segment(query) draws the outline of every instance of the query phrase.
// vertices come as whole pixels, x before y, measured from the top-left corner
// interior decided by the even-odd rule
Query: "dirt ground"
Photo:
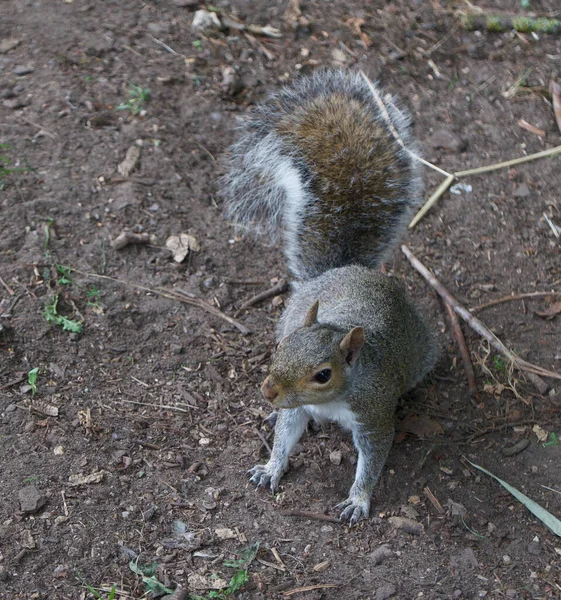
[[[280,251],[264,242],[238,238],[222,216],[216,181],[222,171],[219,160],[235,137],[236,118],[280,84],[326,64],[363,69],[411,108],[424,156],[451,172],[519,157],[561,144],[547,89],[550,79],[561,77],[560,36],[463,31],[454,12],[462,2],[303,0],[301,17],[285,17],[286,1],[233,0],[216,4],[245,24],[270,25],[283,31],[279,39],[234,29],[202,35],[191,27],[197,3],[190,0],[32,0],[4,0],[0,6],[0,154],[4,163],[0,195],[0,599],[142,598],[184,586],[183,598],[308,599],[561,598],[561,541],[501,486],[466,462],[482,465],[557,515],[561,514],[561,447],[553,433],[561,434],[561,382],[552,379],[540,390],[484,347],[476,333],[463,328],[475,362],[479,399],[471,399],[458,349],[439,299],[397,250],[386,270],[401,281],[440,333],[441,357],[433,375],[400,407],[397,439],[373,499],[370,519],[351,529],[333,519],[353,479],[356,457],[350,436],[333,427],[311,429],[301,440],[278,495],[252,488],[245,471],[266,457],[272,434],[264,420],[269,411],[259,392],[273,345],[273,333],[286,293],[239,311],[242,303],[288,275]],[[544,216],[561,226],[560,156],[464,179],[473,188],[458,195],[448,193],[406,238],[410,247],[464,305],[472,307],[509,294],[561,289],[561,246]],[[549,370],[561,371],[561,315],[549,319],[536,315],[555,306],[553,297],[543,296],[496,304],[477,315],[520,356]],[[201,248],[177,264],[164,244],[169,235],[194,235]],[[147,236],[149,243],[114,248],[111,242],[125,230]],[[197,298],[237,320],[249,333],[196,305]],[[557,0],[532,0],[531,9],[552,16]],[[521,13],[519,0],[497,0],[493,10]],[[441,174],[426,170],[427,194],[443,180]],[[502,453],[524,439],[530,444],[514,456]],[[294,516],[291,510],[327,517]]]

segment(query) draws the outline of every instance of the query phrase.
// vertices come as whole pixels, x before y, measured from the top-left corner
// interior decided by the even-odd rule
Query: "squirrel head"
[[[356,327],[345,333],[335,330],[331,327],[316,322],[320,301],[316,301],[308,311],[302,326],[281,340],[277,348],[269,369],[269,374],[261,388],[264,397],[278,408],[292,408],[303,405],[327,403],[338,399],[344,391],[354,368],[365,340],[364,328]]]

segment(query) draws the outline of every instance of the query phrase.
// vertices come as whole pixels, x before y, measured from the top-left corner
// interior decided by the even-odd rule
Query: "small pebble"
[[[16,75],[19,76],[23,76],[34,72],[34,68],[33,67],[28,65],[28,66],[19,65],[15,67],[14,68],[12,72]]]

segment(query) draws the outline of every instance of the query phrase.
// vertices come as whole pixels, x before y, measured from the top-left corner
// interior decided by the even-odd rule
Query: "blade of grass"
[[[556,517],[536,502],[515,488],[482,467],[473,463],[464,457],[467,462],[475,468],[483,472],[497,481],[512,495],[520,502],[552,531],[552,532],[561,537],[561,521]]]

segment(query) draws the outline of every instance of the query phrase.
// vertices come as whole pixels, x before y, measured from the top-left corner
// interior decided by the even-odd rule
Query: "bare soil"
[[[218,4],[245,23],[281,28],[281,39],[249,36],[233,29],[204,36],[190,28],[197,5],[189,1],[3,0],[0,13],[0,153],[11,173],[4,174],[0,200],[0,599],[90,599],[109,596],[114,585],[119,599],[146,597],[147,585],[128,563],[157,564],[156,579],[170,589],[183,585],[191,596],[210,597],[192,575],[228,581],[236,569],[223,564],[257,541],[260,549],[248,569],[248,581],[231,597],[259,599],[561,598],[560,540],[502,487],[465,461],[481,464],[557,515],[561,513],[561,448],[550,433],[561,433],[561,383],[551,379],[541,391],[483,346],[476,334],[464,329],[475,360],[479,399],[471,399],[457,346],[439,300],[398,251],[385,271],[402,281],[440,333],[442,355],[435,371],[399,410],[400,431],[373,500],[371,518],[354,527],[285,513],[292,510],[336,517],[335,504],[344,498],[354,476],[356,458],[351,439],[335,427],[310,430],[302,439],[278,496],[250,486],[245,471],[266,457],[272,433],[264,421],[269,411],[257,388],[266,370],[284,294],[235,313],[243,302],[287,276],[282,254],[266,242],[237,238],[222,216],[216,181],[222,171],[218,160],[234,138],[236,118],[273,88],[319,66],[338,64],[364,70],[410,107],[425,157],[451,172],[514,158],[561,144],[546,89],[551,78],[561,76],[560,36],[463,31],[454,13],[454,2],[305,1],[297,28],[284,17],[286,2],[231,1]],[[408,236],[407,243],[460,301],[471,307],[512,293],[561,289],[561,245],[543,215],[561,226],[560,157],[468,178],[472,191],[447,195]],[[561,316],[547,319],[535,315],[551,306],[553,298],[540,297],[501,303],[478,314],[520,356],[545,368],[561,371]],[[201,249],[178,265],[165,247],[166,237],[182,233],[196,237]],[[237,320],[251,332],[246,335],[223,318],[160,292],[189,293]],[[81,334],[46,321],[44,312],[58,295],[57,313],[84,325]],[[151,243],[114,249],[110,243],[124,230],[152,235]],[[130,83],[151,91],[137,115],[116,108],[130,100]],[[116,170],[132,145],[141,154],[130,175]],[[531,0],[537,14],[554,14],[556,0]],[[519,0],[497,0],[496,11],[520,13]],[[502,452],[525,438],[527,449],[508,458]],[[426,171],[427,193],[443,180],[437,172]],[[28,371],[38,368],[35,395],[28,384]],[[537,425],[550,436],[546,445],[533,429]],[[542,131],[539,135],[519,125],[521,119]],[[371,554],[385,543],[390,552]]]

